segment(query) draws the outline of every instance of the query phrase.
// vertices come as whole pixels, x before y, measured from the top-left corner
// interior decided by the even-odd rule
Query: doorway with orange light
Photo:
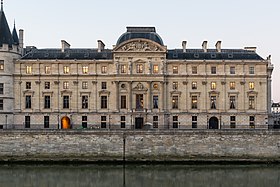
[[[68,116],[65,116],[61,118],[61,128],[64,129],[71,129],[71,125],[70,120]]]

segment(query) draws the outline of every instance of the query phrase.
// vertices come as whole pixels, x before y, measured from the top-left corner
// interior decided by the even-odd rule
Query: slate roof
[[[17,45],[19,44],[19,40],[16,29],[15,24],[12,32],[12,36],[14,44]]]
[[[0,11],[0,46],[3,46],[3,44],[9,44],[10,47],[12,47],[13,41],[11,33],[3,10],[3,6]]]

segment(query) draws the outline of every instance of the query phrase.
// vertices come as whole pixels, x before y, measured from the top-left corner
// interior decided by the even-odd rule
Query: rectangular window
[[[84,74],[88,74],[89,70],[89,67],[87,66],[83,66],[82,69],[82,73]]]
[[[51,72],[51,67],[49,66],[45,66],[45,74],[50,74]]]
[[[69,96],[63,96],[63,108],[65,109],[69,109],[69,103],[70,105]]]
[[[31,82],[26,82],[26,89],[31,89]]]
[[[101,89],[107,89],[107,83],[106,82],[102,82],[101,85]]]
[[[126,124],[126,120],[125,116],[121,116],[121,128],[125,128]]]
[[[136,110],[143,110],[144,106],[144,99],[143,94],[136,94]]]
[[[172,109],[178,109],[178,105],[179,101],[178,102],[179,98],[178,96],[172,96]]]
[[[236,128],[236,116],[230,116],[230,128]]]
[[[158,95],[154,95],[153,98],[153,107],[154,109],[158,109]]]
[[[122,95],[121,98],[121,109],[126,109],[126,102],[127,104],[126,100],[126,96]]]
[[[191,100],[192,99],[191,103],[192,101],[191,105],[192,103],[191,107],[192,105],[192,109],[197,109],[197,96],[192,96]]]
[[[49,128],[49,116],[44,116],[44,128]]]
[[[49,109],[50,107],[50,96],[45,96],[44,99],[44,107],[45,109]]]
[[[82,96],[82,109],[87,109],[88,107],[88,96]]]
[[[50,89],[50,82],[45,82],[45,89]]]
[[[29,95],[28,94],[25,98],[25,108],[27,109],[31,109],[31,96]]]
[[[255,128],[255,117],[253,116],[249,116],[249,124],[250,128]]]
[[[249,82],[249,90],[254,90],[254,82]]]
[[[192,89],[197,89],[197,82],[192,82]]]
[[[82,83],[82,89],[88,89],[88,82],[84,81]]]
[[[107,66],[102,66],[101,69],[101,73],[103,74],[107,73]]]
[[[235,90],[235,82],[230,82],[230,90]]]
[[[101,116],[101,128],[106,128],[107,118],[106,116]]]
[[[32,66],[28,65],[27,67],[26,65],[26,74],[32,74]]]
[[[253,96],[249,96],[249,109],[255,109],[255,97]]]
[[[157,65],[153,65],[153,72],[154,74],[158,74],[159,70],[159,66]]]
[[[178,120],[178,116],[173,116],[173,128],[178,128],[178,123],[179,125]]]
[[[4,71],[4,60],[0,60],[0,71]]]
[[[192,66],[192,74],[197,74],[197,66]]]
[[[4,103],[3,99],[0,99],[0,110],[3,110],[4,108]]]
[[[30,128],[30,125],[31,121],[30,116],[25,116],[25,120],[24,125],[25,123],[25,128]]]
[[[0,94],[4,94],[4,83],[0,83]]]
[[[249,69],[249,74],[255,74],[255,70],[253,66],[250,66]]]
[[[137,64],[136,67],[136,72],[139,73],[143,73],[143,65],[141,64]]]
[[[216,74],[216,66],[212,66],[211,69],[211,74]]]
[[[83,128],[87,128],[87,116],[82,116],[82,126]]]
[[[68,81],[64,81],[63,84],[63,89],[69,89],[69,82]]]
[[[178,82],[173,82],[172,84],[173,90],[178,90]]]
[[[216,96],[211,96],[211,104],[210,108],[212,109],[216,109]]]
[[[232,66],[230,68],[230,74],[235,74],[235,68],[236,67]]]
[[[216,87],[216,82],[211,82],[211,90],[216,90],[216,89],[217,85]]]
[[[178,66],[173,66],[173,74],[178,74]]]
[[[159,120],[158,116],[153,116],[153,128],[158,128],[158,120]]]
[[[126,65],[122,65],[120,66],[121,68],[121,73],[126,73],[127,71]]]
[[[234,96],[230,96],[230,109],[235,109],[236,107],[236,97]]]
[[[68,66],[64,66],[63,69],[63,73],[65,74],[69,74],[70,70],[70,67]]]
[[[197,128],[197,116],[192,116],[192,128]]]
[[[107,107],[107,96],[101,96],[101,109],[106,109]]]

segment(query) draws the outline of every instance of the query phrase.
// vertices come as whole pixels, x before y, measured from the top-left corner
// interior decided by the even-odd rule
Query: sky
[[[96,48],[99,39],[105,43],[106,47],[111,49],[116,43],[120,35],[125,32],[127,26],[155,26],[158,34],[162,37],[164,44],[167,45],[168,49],[181,48],[182,41],[186,39],[188,48],[201,48],[201,45],[204,40],[208,40],[208,48],[215,48],[215,44],[218,40],[222,40],[222,48],[235,48],[239,49],[248,46],[252,47],[257,47],[257,53],[266,59],[267,56],[271,55],[274,66],[272,86],[272,99],[276,102],[280,102],[280,85],[278,81],[280,80],[280,54],[279,50],[280,38],[280,26],[279,22],[280,18],[280,0],[137,0],[139,1],[131,0],[4,0],[4,11],[10,27],[12,28],[15,19],[17,30],[24,29],[24,46],[35,46],[38,48],[59,48],[62,39],[71,44],[71,48]]]

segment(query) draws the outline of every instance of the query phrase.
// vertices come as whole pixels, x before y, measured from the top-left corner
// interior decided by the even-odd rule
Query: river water
[[[0,187],[92,187],[173,187],[208,187],[235,187],[280,187],[280,165],[199,165],[130,165],[120,165],[0,165]]]

